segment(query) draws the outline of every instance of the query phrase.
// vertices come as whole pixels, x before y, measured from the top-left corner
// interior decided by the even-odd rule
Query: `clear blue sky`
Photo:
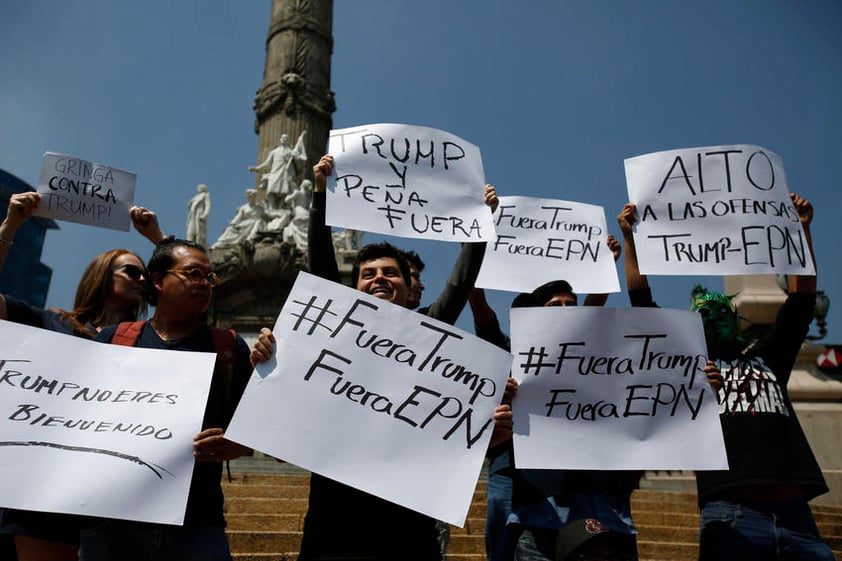
[[[626,198],[623,158],[661,150],[723,144],[758,144],[782,155],[791,189],[812,200],[817,210],[813,227],[820,285],[831,297],[829,342],[842,342],[842,285],[839,166],[842,157],[842,3],[835,0],[788,1],[780,0],[527,0],[429,0],[424,2],[385,0],[335,0],[332,87],[337,99],[336,128],[375,122],[398,122],[445,129],[481,147],[487,180],[503,195],[525,195],[578,201],[604,206],[610,227]],[[0,7],[0,168],[36,184],[43,152],[55,150],[138,173],[136,202],[155,209],[166,231],[184,235],[187,202],[200,182],[209,186],[213,204],[208,236],[215,241],[254,181],[247,168],[257,160],[252,101],[261,84],[271,1],[197,0],[122,2],[107,0],[5,0]],[[48,305],[69,308],[81,271],[94,254],[115,247],[130,247],[147,257],[152,251],[138,236],[63,223],[60,231],[50,232],[42,260],[55,270]],[[400,245],[417,247],[428,262],[426,302],[439,290],[457,252],[456,244],[402,240]],[[686,308],[694,277],[662,277],[650,279],[661,305]],[[491,301],[503,317],[512,294],[494,293]],[[609,305],[628,305],[624,292],[610,297]],[[720,278],[701,279],[713,289],[722,289]],[[467,312],[458,325],[471,329]]]

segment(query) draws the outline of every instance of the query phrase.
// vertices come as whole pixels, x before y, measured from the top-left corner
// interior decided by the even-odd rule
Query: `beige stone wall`
[[[830,492],[815,499],[813,503],[842,506],[842,383],[826,376],[816,366],[816,357],[821,350],[819,345],[805,345],[794,370],[788,388],[789,393],[800,422],[830,488]]]

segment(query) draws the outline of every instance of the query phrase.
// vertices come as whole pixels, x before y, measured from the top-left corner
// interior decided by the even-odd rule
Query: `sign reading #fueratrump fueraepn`
[[[498,347],[447,324],[370,295],[302,272],[297,278],[273,329],[278,343],[273,360],[257,365],[226,433],[226,437],[329,478],[460,527],[465,522],[493,428],[493,411],[501,402],[512,357]]]
[[[689,311],[650,308],[582,307],[515,308],[510,311],[512,374],[520,382],[514,404],[514,455],[517,468],[550,469],[644,470],[649,469],[696,470],[728,469],[716,398],[704,371],[707,361],[701,316]]]

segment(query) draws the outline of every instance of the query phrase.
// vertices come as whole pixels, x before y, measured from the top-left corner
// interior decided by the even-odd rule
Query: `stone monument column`
[[[258,150],[251,171],[265,161],[273,150],[302,138],[303,150],[296,150],[290,166],[284,170],[284,188],[299,194],[306,191],[312,176],[312,166],[325,151],[335,109],[334,95],[330,88],[330,67],[333,44],[332,31],[332,0],[272,0],[263,81],[254,101],[255,131],[258,135]],[[244,189],[248,200],[236,212],[223,236],[213,244],[209,252],[213,268],[220,276],[221,282],[215,289],[208,320],[214,325],[234,328],[248,339],[256,335],[260,327],[272,326],[299,271],[306,268],[306,245],[302,248],[300,226],[306,217],[300,216],[302,203],[288,198],[284,190],[268,198],[265,189],[267,174],[260,170],[256,175],[254,189]],[[251,162],[234,163],[245,167]]]
[[[333,48],[332,27],[332,0],[273,0],[269,30],[266,42],[266,58],[262,85],[254,101],[255,131],[259,136],[256,162],[262,162],[284,133],[293,141],[306,131],[307,177],[311,175],[310,168],[326,150],[329,131],[332,127],[332,115],[336,108],[334,94],[330,89],[330,61]]]

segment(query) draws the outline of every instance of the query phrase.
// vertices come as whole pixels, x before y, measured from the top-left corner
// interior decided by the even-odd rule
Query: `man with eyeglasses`
[[[125,324],[104,328],[96,339],[100,341],[176,351],[217,352],[217,359],[201,431],[193,440],[194,467],[183,526],[175,526],[108,519],[82,533],[79,561],[133,560],[182,561],[186,560],[231,561],[231,555],[226,536],[221,483],[222,463],[248,453],[249,449],[224,438],[224,431],[245,388],[252,369],[249,357],[250,349],[241,337],[228,330],[214,330],[205,322],[205,314],[211,302],[213,286],[220,280],[213,271],[205,249],[195,242],[169,238],[157,246],[144,273],[143,290],[145,299],[156,308],[153,317],[140,325],[134,341],[125,341]],[[229,337],[234,360],[226,360],[217,347],[219,332]]]

